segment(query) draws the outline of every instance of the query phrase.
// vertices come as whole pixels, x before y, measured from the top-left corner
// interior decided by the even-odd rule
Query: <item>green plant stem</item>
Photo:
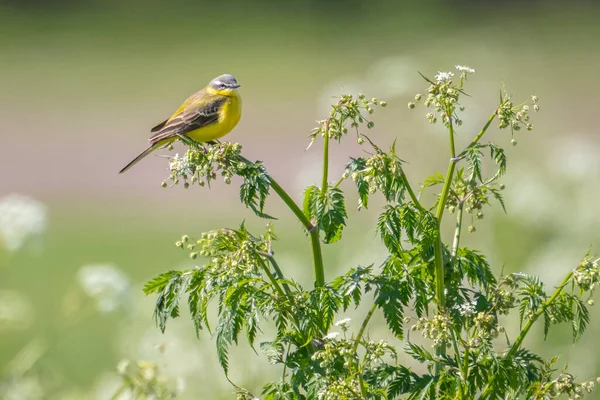
[[[258,255],[259,254],[264,257],[267,258],[273,267],[277,276],[280,280],[285,280],[285,278],[277,262],[273,256],[274,255],[264,252],[258,251]],[[282,286],[287,295],[291,295],[291,291],[289,287],[286,283],[282,283]]]
[[[269,175],[270,185],[279,196],[298,219],[309,233],[311,247],[312,249],[314,273],[315,277],[315,286],[319,287],[323,286],[325,282],[324,273],[324,267],[318,231],[316,227],[305,215],[299,207],[281,186]]]
[[[462,369],[463,367],[462,373],[463,377],[463,381],[466,385],[466,391],[468,394],[468,385],[469,365],[469,356],[470,358],[469,350],[470,350],[468,346],[466,346],[464,351],[463,358],[463,364]]]
[[[453,329],[452,332],[452,342],[456,360],[457,366],[460,366],[462,363],[460,358],[460,354],[461,354],[459,350],[458,345],[456,338],[456,331],[455,333]],[[464,394],[465,390],[463,389],[463,385],[466,381],[467,375],[464,369],[460,371],[460,372],[462,376],[462,383],[458,385],[458,387],[460,399],[465,399]]]
[[[438,223],[438,236],[434,251],[435,263],[436,297],[438,305],[438,309],[443,310],[445,307],[445,294],[443,252],[443,246],[441,238],[441,223],[444,213],[445,206],[450,189],[456,164],[458,160],[456,156],[455,150],[454,129],[451,121],[449,125],[450,149],[452,157],[449,163],[441,196],[438,205],[436,216]],[[496,116],[496,112],[494,112],[481,130],[466,148],[474,147],[481,139],[489,127]],[[461,227],[457,227],[458,233],[455,233],[455,243],[457,248],[460,237],[460,231],[462,227],[462,220],[460,226]],[[462,219],[462,208],[460,211],[460,218]]]
[[[488,120],[484,126],[463,152],[461,155],[465,153],[466,150],[471,148],[477,144],[483,136],[497,115],[496,111],[494,111],[494,113],[490,116]]]
[[[287,362],[286,362],[289,356],[290,351],[291,347],[291,343],[288,343],[288,344],[285,357],[285,361],[283,362],[283,366],[282,381],[285,381],[287,366]]]
[[[437,226],[437,238],[434,249],[434,264],[435,268],[434,272],[436,287],[436,296],[438,313],[445,313],[445,275],[444,266],[443,243],[441,237],[441,224],[453,177],[457,160],[455,152],[455,147],[454,128],[451,120],[448,126],[449,130],[449,137],[451,158],[448,167],[441,196],[439,200],[436,214]],[[436,349],[436,355],[441,356],[446,355],[446,348],[445,343],[441,343]],[[435,369],[437,375],[441,370],[441,364],[436,362]]]
[[[457,218],[451,254],[450,266],[453,267],[456,261],[456,257],[459,246],[462,228],[463,217],[464,211],[464,203],[461,199],[458,204],[457,214]]]
[[[363,399],[366,399],[368,394],[365,386],[364,381],[362,377],[362,372],[359,372],[358,376],[361,393]]]
[[[449,126],[450,151],[452,158],[450,159],[441,195],[436,213],[436,217],[438,224],[438,232],[437,239],[434,250],[435,278],[436,284],[436,298],[439,312],[445,310],[445,290],[444,275],[443,244],[441,238],[441,224],[447,199],[450,189],[456,165],[460,158],[456,157],[454,133],[454,128],[451,120]],[[493,121],[496,116],[495,110],[484,126],[467,147],[467,149],[471,148],[479,142]],[[445,355],[445,346],[438,346],[437,355]],[[436,364],[435,370],[439,373],[440,365]],[[461,157],[466,152],[462,151]]]
[[[353,353],[357,353],[358,347],[370,320],[374,313],[376,309],[376,304],[374,304],[369,311],[363,322],[359,331],[354,341],[353,348],[352,347]]]
[[[574,271],[570,271],[565,277],[561,283],[556,289],[552,295],[547,301],[543,302],[541,306],[537,312],[532,316],[524,327],[521,331],[519,335],[511,347],[505,358],[510,359],[512,358],[520,347],[523,341],[531,328],[536,321],[543,313],[556,299],[561,293],[564,288],[569,282],[573,275]]]
[[[324,267],[318,229],[305,215],[300,208],[283,188],[278,183],[271,175],[268,175],[271,187],[275,192],[284,202],[305,228],[309,234],[312,252],[313,264],[315,279],[315,286],[319,287],[323,286],[325,282],[324,273]],[[247,163],[252,163],[247,159],[240,155],[239,157],[240,161]]]
[[[260,266],[261,266],[263,270],[266,274],[273,285],[276,289],[280,296],[285,297],[286,297],[286,295],[277,280],[271,272],[268,267],[261,258],[258,258]]]
[[[439,312],[443,312],[445,308],[445,294],[443,250],[443,246],[441,238],[441,223],[443,216],[446,203],[449,193],[457,160],[455,156],[454,132],[452,124],[450,122],[449,129],[450,147],[452,156],[449,163],[441,196],[439,200],[436,215],[437,222],[438,226],[437,239],[435,246],[434,253],[436,292],[436,298]]]
[[[542,303],[538,311],[533,315],[530,318],[509,350],[504,358],[508,360],[512,359],[522,344],[529,331],[537,320],[543,313],[556,299],[562,292],[565,286],[566,286],[572,278],[574,270],[568,273],[549,299]],[[493,376],[492,378],[479,398],[482,399],[486,399],[490,396],[495,379]]]
[[[415,194],[410,184],[404,171],[402,169],[401,174],[401,178],[411,199],[415,205],[421,212],[427,211],[423,208]]]
[[[326,192],[328,187],[328,177],[329,155],[329,130],[327,129],[324,136],[323,159],[323,165],[322,180],[321,193],[323,196]]]
[[[365,318],[358,332],[353,344],[352,351],[355,355],[357,353],[360,342],[373,315],[377,307],[375,303],[370,309]],[[362,376],[362,369],[358,373],[359,382],[362,396],[366,399],[367,393]],[[364,365],[364,359],[363,362]]]

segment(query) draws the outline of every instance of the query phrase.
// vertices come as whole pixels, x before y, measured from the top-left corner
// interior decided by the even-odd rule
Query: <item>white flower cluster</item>
[[[467,317],[472,316],[475,312],[475,303],[464,303],[457,307],[457,309],[462,316],[466,316]]]
[[[464,72],[470,74],[475,73],[475,69],[473,69],[467,66],[456,65],[455,68],[459,71]]]
[[[454,75],[454,73],[450,72],[444,72],[438,71],[438,73],[435,77],[435,78],[438,82],[451,80]]]
[[[95,300],[99,311],[105,313],[111,312],[115,310],[120,306],[125,304],[126,297],[128,293],[130,285],[129,280],[119,269],[112,265],[88,265],[81,267],[78,273],[78,279],[81,287],[85,294]]]
[[[179,158],[179,154],[177,154],[171,158],[169,166],[170,167],[170,171],[182,176],[186,176],[190,177],[194,174],[194,170],[188,159],[187,154]]]
[[[328,339],[332,340],[339,336],[341,334],[338,332],[333,331],[324,336],[324,339]]]
[[[348,327],[351,321],[351,318],[345,318],[341,320],[340,320],[335,323],[335,326],[346,327]]]
[[[16,251],[24,245],[28,240],[41,234],[46,230],[47,224],[47,210],[44,204],[36,200],[29,197],[17,194],[12,194],[0,199],[0,246],[12,252]]]

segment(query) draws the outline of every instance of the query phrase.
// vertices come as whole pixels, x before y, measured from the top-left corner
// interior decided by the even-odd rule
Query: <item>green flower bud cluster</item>
[[[426,114],[427,120],[433,124],[437,122],[439,117],[447,127],[452,123],[461,126],[463,121],[457,116],[456,109],[464,111],[465,107],[459,103],[460,95],[468,74],[474,73],[476,71],[468,67],[457,65],[456,69],[461,73],[459,83],[453,83],[454,72],[440,72],[436,75],[434,80],[424,77],[429,84],[427,91],[427,95],[424,100],[422,94],[416,94],[413,101],[408,103],[408,109],[414,109],[417,103],[423,102],[425,107],[433,110]]]
[[[595,381],[581,382],[576,382],[574,376],[566,372],[562,372],[556,379],[546,386],[546,398],[557,398],[566,396],[569,399],[582,399],[586,393],[591,393],[595,387]]]
[[[581,290],[586,291],[593,291],[597,287],[600,282],[600,258],[593,260],[589,259],[589,257],[585,257],[583,261],[576,268],[573,273],[574,280]]]
[[[468,214],[474,215],[475,219],[480,220],[484,218],[484,214],[482,210],[484,206],[489,204],[491,192],[490,187],[494,190],[503,190],[504,185],[478,185],[473,179],[455,179],[453,190],[453,195],[448,197],[446,204],[446,207],[452,215],[458,206],[459,202],[463,202],[463,210]]]
[[[270,251],[271,241],[276,239],[272,231],[272,227],[269,223],[266,233],[258,238],[249,234],[243,225],[238,230],[228,229],[221,229],[202,233],[200,239],[193,239],[186,235],[176,242],[176,246],[189,251],[189,255],[191,259],[195,259],[199,256],[207,257],[211,259],[210,264],[216,269],[223,271],[231,270],[231,274],[246,274],[259,273],[259,264],[262,256],[258,253],[267,253]]]
[[[434,347],[444,344],[448,345],[452,337],[452,322],[448,316],[439,314],[429,319],[424,317],[420,318],[416,324],[411,327],[411,330],[416,331],[421,331],[423,337],[432,341]]]
[[[342,95],[336,104],[332,105],[332,110],[328,118],[324,120],[318,121],[318,125],[309,136],[310,140],[309,148],[314,142],[317,136],[323,136],[328,135],[329,138],[340,141],[342,137],[348,133],[348,127],[355,129],[358,138],[360,135],[359,126],[365,122],[368,129],[372,129],[375,123],[371,121],[362,113],[364,112],[369,115],[373,114],[375,106],[387,107],[387,103],[376,98],[367,99],[364,94],[359,94],[356,98],[351,95]],[[363,143],[359,139],[359,144]]]
[[[222,176],[225,183],[227,184],[231,183],[231,179],[243,165],[239,160],[242,147],[236,143],[223,142],[215,144],[206,144],[198,148],[189,148],[184,156],[180,158],[178,154],[170,158],[169,169],[170,167],[170,175],[168,179],[162,183],[163,188],[168,186],[167,180],[177,185],[181,180],[184,184],[184,188],[188,188],[192,184],[197,184],[200,186],[204,186],[217,178],[218,173]]]
[[[324,349],[313,354],[312,359],[319,362],[322,369],[333,369],[337,366],[343,365],[346,368],[350,367],[352,362],[358,362],[358,356],[353,349],[353,342],[344,338],[343,340],[331,341],[325,342]]]
[[[356,394],[361,392],[359,379],[360,369],[367,370],[372,369],[384,364],[384,358],[389,357],[393,358],[397,357],[395,349],[383,340],[375,341],[364,340],[360,342],[364,349],[359,356],[356,350],[354,340],[343,339],[339,340],[329,340],[324,343],[323,349],[314,353],[311,358],[315,361],[324,372],[321,376],[322,381],[320,385],[319,398],[344,400],[356,398]]]
[[[518,105],[514,105],[509,94],[504,90],[502,95],[501,104],[497,110],[496,113],[498,117],[498,127],[501,129],[511,128],[511,132],[520,131],[523,127],[530,132],[533,128],[533,125],[529,122],[530,118],[530,108],[529,103],[533,103],[533,111],[539,111],[539,107],[537,103],[540,99],[536,96],[531,96],[531,101],[526,101]],[[517,141],[513,139],[512,145],[516,145]]]
[[[505,275],[499,282],[493,297],[494,302],[493,306],[499,315],[508,315],[510,310],[516,306],[517,299],[515,293],[519,287],[517,279],[512,275]]]
[[[400,182],[400,177],[402,173],[402,161],[396,155],[394,149],[387,153],[383,153],[377,149],[377,153],[368,159],[361,158],[354,161],[361,161],[361,169],[355,170],[355,165],[351,163],[345,171],[343,175],[344,179],[350,177],[358,187],[363,187],[370,196],[380,190],[383,194],[394,188],[390,183],[391,179],[395,182]]]
[[[484,342],[497,338],[499,334],[502,329],[497,323],[496,318],[490,313],[482,312],[478,312],[473,319],[474,327],[474,333],[470,336],[472,336],[472,341],[471,345],[475,346]],[[475,340],[479,341],[476,344]]]

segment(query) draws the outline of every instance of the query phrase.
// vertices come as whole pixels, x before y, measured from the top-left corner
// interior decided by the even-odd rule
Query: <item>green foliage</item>
[[[456,83],[451,72],[441,72],[433,79],[427,78],[426,96],[417,93],[414,100],[428,108],[426,118],[431,124],[440,120],[450,136],[450,159],[447,175],[435,173],[423,181],[417,198],[406,176],[394,143],[385,151],[358,130],[364,122],[370,129],[374,125],[366,117],[381,100],[343,95],[311,135],[311,144],[321,135],[324,140],[322,185],[306,187],[302,209],[272,178],[261,163],[245,160],[238,144],[219,143],[200,146],[192,142],[185,157],[171,159],[171,182],[209,184],[219,172],[228,184],[235,175],[241,178],[240,200],[260,217],[271,218],[263,212],[271,188],[282,199],[309,233],[316,285],[310,289],[286,278],[274,254],[275,235],[271,225],[259,236],[252,235],[243,224],[237,229],[222,229],[202,234],[198,240],[183,236],[176,246],[189,251],[191,259],[203,259],[194,269],[162,273],[143,288],[147,294],[156,294],[155,320],[163,332],[169,319],[178,317],[185,300],[197,335],[206,327],[214,336],[219,361],[226,375],[236,365],[231,362],[229,350],[244,337],[250,346],[282,370],[280,379],[247,389],[236,386],[238,399],[257,399],[253,392],[260,391],[263,399],[522,399],[550,399],[564,395],[575,399],[592,390],[594,381],[578,382],[565,370],[556,370],[557,357],[547,361],[522,345],[532,326],[542,317],[546,337],[555,324],[569,323],[576,342],[590,323],[591,294],[600,282],[600,260],[587,256],[549,293],[539,278],[519,273],[498,276],[498,266],[491,266],[483,254],[461,244],[465,217],[483,220],[483,209],[493,197],[504,207],[501,179],[507,168],[507,155],[500,145],[480,141],[497,117],[499,129],[511,128],[512,136],[523,127],[531,130],[528,102],[515,105],[505,90],[486,124],[463,150],[456,152],[455,134],[462,124],[464,86],[473,69],[457,66],[459,77]],[[320,243],[339,242],[348,219],[342,183],[350,178],[357,188],[359,210],[368,208],[370,197],[380,192],[384,204],[375,228],[388,252],[382,265],[357,266],[328,281],[318,279],[324,275]],[[355,129],[359,143],[368,145],[367,156],[351,157],[338,184],[329,183],[329,139],[342,140],[350,128]],[[376,340],[367,333],[370,321],[374,314],[381,312],[391,333],[405,344]],[[351,330],[349,318],[336,322],[337,315],[364,302],[370,307],[363,321]],[[445,211],[456,216],[451,245],[445,243],[440,227]],[[520,333],[513,339],[504,331],[505,315],[519,315]],[[434,204],[424,204],[423,194],[439,188]],[[414,362],[398,361],[398,347]],[[531,96],[532,108],[537,111],[537,97]],[[417,363],[427,367],[418,371],[410,368]]]
[[[323,241],[326,243],[334,243],[341,239],[343,230],[347,216],[343,192],[338,188],[328,185],[323,192],[317,187],[313,185],[307,188],[304,193],[304,212],[307,218],[315,221],[318,228],[323,234]]]
[[[372,129],[375,125],[365,114],[369,115],[373,113],[376,106],[386,107],[388,103],[379,100],[375,98],[369,99],[360,93],[356,98],[350,95],[341,95],[337,104],[332,105],[332,110],[329,117],[324,120],[318,121],[318,125],[309,136],[310,142],[308,147],[310,148],[319,135],[328,137],[341,142],[342,137],[348,134],[348,125],[355,132],[360,143],[361,143],[359,125],[366,123],[368,129]]]
[[[391,146],[388,152],[384,152],[372,142],[368,140],[375,152],[371,157],[367,158],[362,157],[357,159],[352,159],[347,166],[344,177],[351,177],[357,187],[359,196],[359,208],[367,208],[369,195],[376,193],[378,191],[382,193],[388,202],[402,203],[404,199],[406,184],[402,167],[402,160],[396,156],[395,143]]]
[[[226,142],[209,144],[204,146],[182,137],[190,147],[183,157],[176,156],[171,158],[170,165],[171,174],[167,180],[176,185],[183,181],[184,188],[188,188],[190,185],[197,184],[202,187],[210,185],[212,181],[217,179],[218,172],[222,177],[225,183],[230,184],[233,176],[240,176],[243,180],[240,189],[240,200],[247,207],[254,211],[257,216],[268,219],[274,218],[263,212],[266,200],[269,194],[271,181],[261,161],[252,163],[241,156],[241,145]],[[168,183],[164,180],[163,187],[167,187]]]

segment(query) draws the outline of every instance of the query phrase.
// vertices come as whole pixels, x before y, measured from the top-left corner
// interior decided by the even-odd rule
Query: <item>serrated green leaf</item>
[[[161,274],[144,285],[143,290],[146,295],[148,295],[152,293],[156,293],[162,291],[172,278],[173,276],[177,276],[181,275],[181,272],[172,270]]]
[[[256,162],[251,164],[244,164],[236,171],[244,180],[240,186],[240,198],[241,202],[253,211],[259,217],[267,219],[275,219],[275,218],[263,212],[266,200],[269,194],[270,184],[270,179],[264,167],[261,162]]]

